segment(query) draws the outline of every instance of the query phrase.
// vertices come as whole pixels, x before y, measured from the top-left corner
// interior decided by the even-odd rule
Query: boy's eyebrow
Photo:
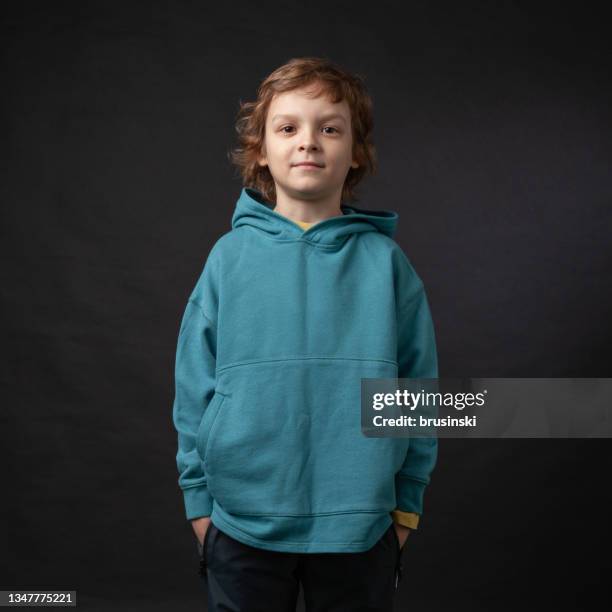
[[[346,123],[345,117],[341,115],[336,113],[332,113],[321,116],[321,120],[338,119]],[[273,122],[277,120],[282,118],[289,119],[297,119],[296,115],[286,114],[277,114],[272,117],[271,121]]]

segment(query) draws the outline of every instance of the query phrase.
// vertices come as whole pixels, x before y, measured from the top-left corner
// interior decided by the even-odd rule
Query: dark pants
[[[304,592],[305,607],[308,612],[367,612],[392,612],[395,593],[401,576],[401,547],[393,524],[370,550],[359,553],[293,553],[262,550],[239,542],[210,523],[202,546],[198,545],[202,575],[207,585],[209,612],[295,612],[300,581]]]

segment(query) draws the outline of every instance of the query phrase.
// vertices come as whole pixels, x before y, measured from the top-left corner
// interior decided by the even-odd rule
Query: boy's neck
[[[290,219],[295,222],[317,223],[326,219],[342,215],[343,213],[340,207],[340,198],[338,194],[333,194],[327,198],[308,200],[294,198],[277,189],[277,199],[274,211]]]

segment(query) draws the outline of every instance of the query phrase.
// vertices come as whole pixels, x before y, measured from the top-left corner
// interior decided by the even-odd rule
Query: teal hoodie
[[[361,378],[438,378],[434,331],[423,283],[394,238],[398,213],[341,206],[342,214],[316,223],[306,230],[278,212],[255,189],[243,188],[233,213],[232,228],[215,242],[188,300],[179,331],[176,359],[173,421],[178,433],[177,467],[188,520],[207,515],[220,530],[249,546],[284,552],[362,552],[372,547],[392,523],[391,510],[422,513],[424,491],[437,459],[436,438],[370,438],[361,433]]]

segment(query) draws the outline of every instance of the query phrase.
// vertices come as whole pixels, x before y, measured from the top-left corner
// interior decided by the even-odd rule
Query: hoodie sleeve
[[[178,434],[178,451],[176,457],[176,462],[179,474],[178,483],[183,493],[186,516],[188,520],[210,515],[212,511],[212,499],[207,487],[207,480],[196,446],[196,436],[204,413],[215,392],[216,380],[216,365],[217,333],[214,313],[216,313],[213,285],[209,275],[211,266],[207,266],[187,303],[182,320],[179,333],[175,364],[175,396],[173,406],[173,422]]]
[[[398,293],[398,378],[438,378],[437,354],[434,329],[429,307],[423,284],[404,255],[402,269],[399,274]],[[410,439],[409,447],[402,467],[395,477],[396,491],[396,509],[403,512],[422,513],[424,492],[436,463],[437,459],[438,440],[434,437],[416,437]]]

